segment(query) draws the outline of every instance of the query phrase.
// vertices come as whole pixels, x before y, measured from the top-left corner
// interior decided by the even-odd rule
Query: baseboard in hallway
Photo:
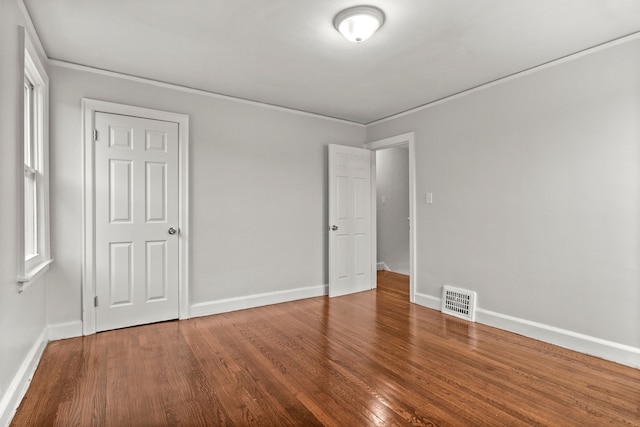
[[[391,271],[391,269],[385,264],[387,263],[382,262],[378,262],[377,265],[377,270],[380,271]]]

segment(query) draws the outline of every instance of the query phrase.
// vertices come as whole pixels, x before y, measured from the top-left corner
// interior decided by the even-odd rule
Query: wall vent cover
[[[476,294],[475,292],[459,288],[448,286],[444,286],[443,289],[441,312],[447,314],[474,322],[475,320],[475,314]]]

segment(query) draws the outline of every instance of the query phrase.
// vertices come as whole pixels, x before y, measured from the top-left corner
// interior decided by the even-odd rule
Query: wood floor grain
[[[52,342],[47,346],[31,385],[11,425],[15,426],[156,426],[173,425],[196,426],[448,426],[513,426],[524,425],[569,426],[640,426],[640,371],[478,324],[465,322],[408,302],[408,277],[383,271],[377,290],[333,299],[322,297],[211,316],[105,332],[91,336]]]

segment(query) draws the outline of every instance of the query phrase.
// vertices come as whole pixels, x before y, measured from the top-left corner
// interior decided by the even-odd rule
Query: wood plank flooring
[[[273,426],[493,426],[545,425],[550,426],[640,426],[640,371],[478,324],[472,324],[408,303],[408,277],[392,273],[380,273],[378,290],[332,299],[321,297],[189,320],[160,323],[49,343],[30,387],[13,420],[12,426],[158,426],[169,425],[202,426],[250,425]]]

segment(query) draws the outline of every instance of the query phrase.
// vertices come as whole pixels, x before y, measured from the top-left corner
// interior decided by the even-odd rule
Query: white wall
[[[25,23],[15,0],[0,0],[0,146],[2,150],[0,157],[0,222],[2,226],[2,238],[0,238],[0,425],[6,423],[15,403],[14,396],[25,383],[12,381],[27,369],[29,353],[40,346],[46,326],[45,321],[45,296],[46,278],[42,278],[32,285],[24,293],[19,294],[17,281],[19,256],[17,248],[22,233],[18,226],[19,179],[23,178],[22,155],[22,142],[20,138],[20,102],[23,80],[23,65],[19,59],[20,52],[18,36],[18,26]]]
[[[81,98],[85,97],[187,114],[190,118],[190,291],[192,304],[205,304],[231,298],[303,288],[324,286],[327,282],[326,261],[326,145],[332,143],[362,147],[365,132],[364,127],[313,116],[165,88],[58,66],[51,66],[51,171],[52,244],[56,254],[56,262],[49,272],[48,319],[52,325],[81,319],[81,272],[82,165],[80,132]]]
[[[383,263],[392,271],[404,274],[409,274],[410,261],[409,248],[410,244],[409,233],[409,223],[407,219],[409,215],[409,152],[408,147],[393,147],[375,152],[376,158],[377,216],[377,263]]]
[[[417,192],[417,292],[432,300],[440,297],[442,285],[451,284],[477,291],[481,309],[640,349],[640,54],[640,41],[636,40],[602,50],[409,114],[368,126],[367,141],[416,130]],[[424,193],[433,192],[434,204],[425,206]]]

